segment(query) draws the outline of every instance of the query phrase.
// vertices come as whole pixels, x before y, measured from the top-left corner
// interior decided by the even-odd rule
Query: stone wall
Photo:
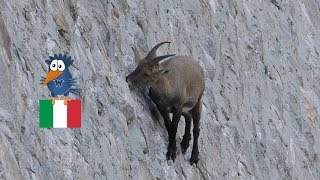
[[[320,97],[319,51],[320,47],[320,1],[283,0],[150,0],[97,0],[93,1],[79,0],[24,0],[4,1],[0,1],[0,73],[0,179],[186,179],[318,179],[320,175],[320,130],[319,125]],[[206,80],[199,144],[200,148],[200,160],[197,166],[189,164],[191,149],[183,156],[179,145],[176,162],[167,162],[165,157],[168,136],[162,119],[153,118],[140,90],[130,92],[124,78],[135,68],[135,52],[143,56],[159,41],[171,41],[171,45],[165,45],[158,50],[159,55],[170,53],[191,55],[204,68]],[[78,78],[78,85],[82,90],[80,98],[83,104],[83,123],[81,129],[40,129],[38,123],[38,100],[50,97],[49,89],[41,87],[39,83],[41,77],[46,75],[47,67],[44,60],[49,56],[61,52],[67,52],[76,60],[70,69],[73,75]],[[179,143],[182,139],[184,124],[182,117],[177,138]]]

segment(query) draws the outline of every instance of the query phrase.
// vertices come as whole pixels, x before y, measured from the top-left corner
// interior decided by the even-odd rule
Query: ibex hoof
[[[196,155],[192,154],[190,161],[191,165],[196,164],[198,163],[199,159],[198,154]]]
[[[185,154],[189,146],[189,142],[190,141],[183,139],[180,144],[181,145],[182,153],[183,154]]]
[[[166,155],[167,159],[167,160],[171,160],[172,159],[174,163],[176,156],[176,149],[170,148],[169,147]]]

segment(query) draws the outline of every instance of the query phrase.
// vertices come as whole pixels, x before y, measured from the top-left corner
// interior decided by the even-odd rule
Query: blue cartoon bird
[[[76,78],[72,78],[72,76],[69,70],[69,66],[72,65],[74,60],[72,60],[70,56],[68,58],[66,54],[62,56],[61,52],[59,55],[55,54],[53,55],[55,56],[49,56],[49,60],[45,60],[45,61],[49,66],[49,71],[46,77],[42,77],[40,81],[43,88],[46,84],[50,91],[53,98],[60,96],[67,96],[70,92],[76,95],[79,95],[80,90],[76,85]],[[54,99],[53,102],[54,104]]]

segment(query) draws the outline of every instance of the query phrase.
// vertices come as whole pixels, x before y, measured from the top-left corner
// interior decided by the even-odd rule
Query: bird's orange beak
[[[62,74],[62,71],[57,70],[55,71],[50,70],[49,73],[48,73],[46,78],[42,85],[43,88],[47,83],[48,83]]]

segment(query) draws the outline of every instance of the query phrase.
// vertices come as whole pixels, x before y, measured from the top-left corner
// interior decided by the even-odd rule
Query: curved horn
[[[173,56],[175,56],[175,54],[169,54],[171,55],[167,55],[156,57],[155,60],[156,58],[159,63],[160,61],[165,59],[166,58]]]
[[[166,41],[164,42],[158,43],[157,45],[153,47],[146,57],[146,59],[152,59],[156,57],[156,50],[162,45],[166,43],[172,43],[167,41]]]

